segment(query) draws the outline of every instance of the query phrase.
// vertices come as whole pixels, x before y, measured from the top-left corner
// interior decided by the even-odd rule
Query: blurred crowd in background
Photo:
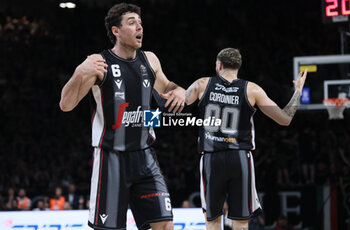
[[[61,112],[58,105],[61,89],[73,72],[76,65],[82,62],[87,55],[111,47],[106,35],[103,19],[108,8],[79,7],[69,12],[56,6],[48,7],[46,14],[32,13],[27,10],[16,11],[12,8],[0,12],[0,164],[0,210],[42,210],[87,209],[88,205],[92,155],[89,98],[85,98],[75,110],[69,113]],[[305,3],[303,17],[298,17],[298,7],[286,9],[284,3],[269,4],[263,15],[259,10],[263,3],[249,5],[249,1],[232,1],[225,7],[223,1],[206,0],[201,7],[194,1],[151,1],[147,4],[138,2],[143,9],[144,49],[154,51],[159,58],[167,77],[185,88],[198,77],[213,75],[216,55],[219,50],[229,46],[239,48],[243,56],[243,64],[239,75],[262,86],[270,97],[282,107],[287,103],[293,92],[292,83],[292,56],[331,54],[338,53],[339,48],[337,28],[322,25],[318,7]],[[290,188],[331,184],[338,186],[340,196],[346,200],[350,195],[350,157],[349,112],[345,110],[345,120],[329,121],[326,110],[307,112],[298,111],[290,127],[280,127],[258,111],[255,117],[256,143],[257,148],[253,153],[255,159],[257,191],[262,192],[272,189]],[[199,191],[199,155],[196,150],[197,130],[192,127],[163,127],[156,129],[158,139],[155,145],[160,165],[167,180],[174,207],[181,207],[191,195]],[[199,200],[191,200],[185,207],[200,207]]]

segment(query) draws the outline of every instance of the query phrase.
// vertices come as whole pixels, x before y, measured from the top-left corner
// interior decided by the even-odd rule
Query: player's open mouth
[[[136,36],[136,38],[138,41],[142,41],[142,36]]]

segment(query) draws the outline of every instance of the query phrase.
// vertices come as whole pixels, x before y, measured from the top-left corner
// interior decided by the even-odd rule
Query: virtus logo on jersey
[[[143,86],[147,88],[150,87],[150,81],[148,79],[144,79],[143,82]]]

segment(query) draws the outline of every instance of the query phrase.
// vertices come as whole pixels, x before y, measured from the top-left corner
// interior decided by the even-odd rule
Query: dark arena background
[[[60,1],[52,0],[1,0],[0,6],[0,211],[18,210],[15,199],[23,188],[31,201],[30,210],[46,205],[55,194],[58,187],[62,188],[62,195],[67,195],[73,183],[80,202],[74,205],[67,205],[66,209],[87,209],[86,203],[89,196],[92,157],[89,97],[85,98],[72,112],[64,113],[59,109],[60,91],[78,65],[90,54],[99,52],[112,46],[107,37],[104,25],[104,17],[111,6],[121,1],[101,0],[72,1],[77,5],[72,9],[59,7]],[[129,2],[141,6],[144,31],[143,50],[153,51],[161,61],[163,70],[168,78],[186,89],[196,78],[214,75],[216,55],[222,48],[233,47],[240,49],[243,57],[243,64],[239,73],[240,77],[259,84],[278,105],[283,108],[293,93],[293,57],[348,54],[350,1],[302,0],[289,1],[221,0],[142,0]],[[290,126],[284,127],[277,125],[258,110],[255,116],[256,149],[253,153],[255,161],[256,185],[264,210],[264,229],[273,229],[283,215],[295,229],[340,230],[350,229],[350,108],[344,110],[344,119],[329,121],[326,107],[314,109],[305,105],[305,109],[299,109]],[[192,208],[200,208],[199,187],[199,155],[196,150],[197,130],[192,127],[156,127],[157,140],[155,147],[161,168],[167,180],[173,207],[181,208],[186,199]],[[332,75],[331,67],[320,67],[314,72],[310,72],[307,81],[311,95],[324,95],[323,80],[350,79],[349,63],[335,65],[336,76]],[[338,19],[333,20],[332,15],[337,13]],[[324,72],[326,77],[316,78]]]

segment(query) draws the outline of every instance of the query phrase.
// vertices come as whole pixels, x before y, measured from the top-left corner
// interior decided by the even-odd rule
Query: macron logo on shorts
[[[103,224],[104,224],[106,220],[108,217],[109,216],[105,214],[101,214],[103,215],[100,215],[101,220]]]

